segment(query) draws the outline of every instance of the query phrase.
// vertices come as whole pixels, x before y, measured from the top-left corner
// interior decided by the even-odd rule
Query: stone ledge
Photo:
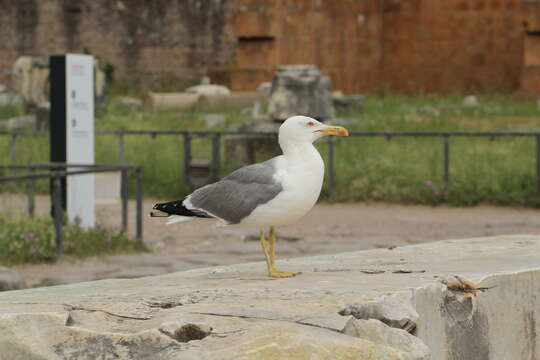
[[[194,270],[152,277],[126,280],[106,280],[0,293],[0,359],[180,359],[359,359],[540,359],[540,236],[499,236],[495,237],[444,241],[389,249],[382,249],[280,261],[280,269],[304,272],[296,278],[272,280],[266,278],[264,263],[256,263]],[[369,330],[354,328],[364,339],[341,333],[352,317],[337,314],[350,304],[381,303],[389,299],[401,302],[418,313],[405,320],[416,322],[414,333],[429,349],[431,357],[400,349],[390,327],[370,321],[358,321],[355,327],[370,324],[377,331],[376,338],[369,338]],[[449,291],[440,281],[456,275],[487,288],[473,297]],[[190,339],[190,333],[203,334]],[[400,329],[400,336],[410,336]],[[205,332],[195,326],[211,329]]]

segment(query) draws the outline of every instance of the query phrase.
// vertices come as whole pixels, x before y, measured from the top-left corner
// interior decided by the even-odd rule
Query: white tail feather
[[[177,215],[172,215],[168,217],[166,224],[167,225],[176,224],[174,223],[190,221],[194,219],[194,217],[183,216]]]

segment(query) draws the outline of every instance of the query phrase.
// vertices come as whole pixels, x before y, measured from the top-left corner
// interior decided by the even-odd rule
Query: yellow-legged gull
[[[155,204],[150,215],[154,217],[168,217],[168,223],[182,222],[201,218],[216,218],[222,225],[250,227],[257,228],[260,232],[260,240],[268,267],[268,276],[273,277],[288,277],[297,275],[298,273],[280,271],[275,268],[275,254],[276,240],[274,227],[293,223],[309,212],[319,198],[324,176],[324,163],[318,151],[313,145],[314,141],[326,135],[348,136],[347,130],[339,126],[329,126],[307,116],[296,116],[288,118],[279,128],[279,144],[284,154],[261,163],[251,165],[238,169],[218,182],[199,188],[182,200]],[[271,227],[267,240],[263,229]]]

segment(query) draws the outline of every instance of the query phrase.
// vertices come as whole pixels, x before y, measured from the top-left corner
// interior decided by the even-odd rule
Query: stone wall
[[[234,0],[220,0],[210,1],[188,0],[181,1],[159,0],[148,1],[142,0],[75,0],[0,0],[0,82],[8,81],[9,71],[15,60],[22,55],[43,56],[67,52],[90,52],[100,58],[103,63],[114,66],[116,76],[146,81],[171,81],[175,79],[186,82],[197,80],[206,73],[207,67],[227,61],[233,55],[234,39],[230,35],[229,18]]]
[[[151,2],[142,0],[0,0],[0,82],[6,82],[12,64],[19,55],[45,56],[56,53],[89,51],[114,67],[116,76],[149,82],[195,81],[209,71],[214,81],[230,86],[233,90],[254,91],[261,82],[270,80],[277,66],[285,64],[314,64],[332,79],[333,88],[352,93],[386,90],[410,92],[485,91],[513,91],[531,79],[526,74],[538,72],[536,63],[526,69],[526,61],[536,54],[538,31],[528,9],[539,7],[536,0],[286,0],[156,0]],[[523,23],[530,22],[528,33]],[[526,38],[529,55],[525,56]],[[533,84],[524,87],[540,87]]]

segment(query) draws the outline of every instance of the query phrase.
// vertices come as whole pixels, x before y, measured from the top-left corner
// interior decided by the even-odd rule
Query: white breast
[[[277,172],[273,177],[282,184],[283,191],[273,199],[267,203],[258,207],[247,217],[240,224],[261,227],[285,225],[296,221],[308,213],[314,205],[319,197],[323,182],[324,174],[324,163],[319,153],[312,144],[306,144],[305,148],[299,149],[299,153],[283,155],[277,158],[276,165]]]

